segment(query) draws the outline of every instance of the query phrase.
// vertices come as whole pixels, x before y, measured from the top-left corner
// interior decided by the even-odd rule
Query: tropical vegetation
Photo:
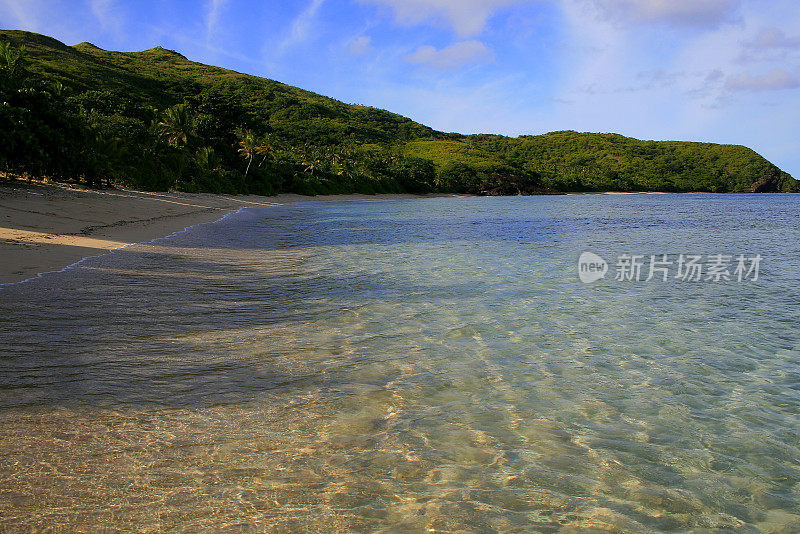
[[[292,191],[300,194],[406,192],[451,192],[506,195],[576,191],[701,191],[722,192],[799,191],[798,182],[755,152],[743,146],[685,142],[642,141],[615,134],[556,132],[536,136],[464,135],[437,131],[396,114],[366,106],[347,104],[271,80],[193,62],[178,53],[158,47],[141,52],[108,52],[86,42],[71,47],[47,36],[14,30],[0,30],[0,172],[6,179],[38,177],[82,181],[91,186],[121,185],[150,190],[272,194]]]

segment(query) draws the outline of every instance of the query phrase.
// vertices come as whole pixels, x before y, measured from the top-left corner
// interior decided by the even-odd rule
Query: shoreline
[[[387,194],[369,195],[357,194],[308,196],[286,193],[271,197],[252,195],[228,195],[208,193],[148,192],[124,188],[106,189],[92,189],[79,186],[35,181],[29,184],[0,185],[0,258],[0,286],[23,282],[47,273],[63,270],[88,257],[95,256],[136,243],[144,243],[182,231],[199,224],[214,222],[245,207],[268,207],[300,202],[314,202],[360,200],[387,200],[408,198],[459,197],[472,195],[440,194],[419,195],[407,194]],[[672,194],[664,192],[572,192],[564,195],[633,195]]]
[[[199,224],[214,222],[245,207],[267,207],[300,202],[421,198],[416,195],[331,195],[310,197],[293,194],[282,194],[274,197],[221,195],[207,193],[147,192],[121,188],[99,190],[60,184],[33,183],[22,186],[0,186],[0,258],[0,285],[19,283],[47,273],[63,270],[88,257],[100,255],[136,243],[144,243],[182,231]]]

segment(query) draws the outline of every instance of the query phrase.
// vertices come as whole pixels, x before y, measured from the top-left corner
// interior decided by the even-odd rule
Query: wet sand
[[[197,224],[216,221],[227,214],[249,206],[271,206],[294,202],[404,198],[413,195],[340,195],[309,197],[291,194],[274,196],[194,194],[174,192],[158,193],[121,189],[97,190],[65,185],[33,183],[29,185],[0,186],[0,284],[18,282],[35,276],[39,273],[61,270],[87,256],[97,255],[129,244],[149,241]]]

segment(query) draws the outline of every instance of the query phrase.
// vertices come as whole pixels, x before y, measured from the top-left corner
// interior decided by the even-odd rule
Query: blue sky
[[[611,132],[646,139],[694,140],[748,145],[800,179],[800,11],[795,0],[301,0],[297,1],[189,0],[0,0],[0,27],[23,29],[49,34],[71,45],[85,40],[107,49],[132,51],[159,45],[180,51],[188,58],[274,79],[342,100],[389,109],[440,130],[468,133],[535,134],[556,130]]]

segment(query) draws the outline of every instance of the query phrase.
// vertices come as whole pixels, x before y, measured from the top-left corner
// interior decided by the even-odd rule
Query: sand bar
[[[128,244],[149,241],[197,224],[215,221],[246,206],[271,206],[294,202],[402,198],[414,195],[342,195],[309,197],[287,194],[270,197],[247,195],[240,196],[170,192],[158,193],[121,189],[97,190],[57,184],[34,183],[0,187],[0,284],[18,282],[35,276],[39,273],[59,270],[87,256],[97,255]]]

